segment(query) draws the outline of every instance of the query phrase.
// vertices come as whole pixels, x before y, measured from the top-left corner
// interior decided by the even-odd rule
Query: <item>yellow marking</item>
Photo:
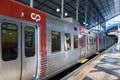
[[[101,53],[108,54],[108,52],[107,52],[103,52]]]
[[[95,54],[100,54],[100,52],[96,52]]]
[[[97,64],[101,61],[100,60],[106,55],[103,55],[99,57],[95,60],[82,69],[76,76],[70,78],[69,80],[82,80],[86,77],[84,76],[88,76],[87,75],[96,65]]]
[[[85,58],[82,59],[77,62],[80,63],[84,63],[89,60]]]

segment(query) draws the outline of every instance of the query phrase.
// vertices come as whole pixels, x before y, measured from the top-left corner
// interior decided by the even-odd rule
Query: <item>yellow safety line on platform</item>
[[[95,54],[100,54],[100,52],[96,52]]]
[[[85,58],[82,59],[77,62],[80,63],[84,63],[89,60]]]
[[[107,54],[105,54],[101,56],[96,59],[96,60],[89,64],[80,71],[77,75],[70,78],[67,80],[82,80],[86,77],[84,76],[88,76],[87,75],[97,64],[98,62],[99,64],[100,60]],[[97,74],[96,73],[96,75],[97,75]]]

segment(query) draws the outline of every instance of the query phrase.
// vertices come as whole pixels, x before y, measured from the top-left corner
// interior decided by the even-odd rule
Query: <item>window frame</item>
[[[82,40],[82,48],[86,48],[86,35],[83,35]]]
[[[78,48],[78,36],[79,35],[75,34],[73,36],[73,48],[76,49]],[[75,40],[75,37],[77,37],[77,47],[75,47],[75,42],[76,44]]]
[[[50,39],[51,37],[51,46],[50,44],[51,48],[50,50],[51,50],[51,54],[52,52],[53,54],[57,52],[60,52],[62,50],[61,45],[61,32],[59,31],[54,30],[50,31],[51,35]],[[59,49],[57,50],[52,51],[54,50],[52,50],[53,49],[53,45],[52,47],[54,41],[52,41],[52,36],[56,36],[54,33],[54,35],[51,33],[55,32],[59,33],[59,43],[56,45],[59,45]]]
[[[34,57],[36,53],[36,46],[35,42],[36,36],[35,38],[36,32],[36,30],[34,26],[29,26],[25,25],[23,31],[24,29],[24,54],[26,58]],[[26,40],[26,34],[25,36],[26,33],[25,28],[33,28],[34,30],[34,32],[31,32],[35,34],[34,35],[32,34],[32,41],[34,38],[34,46],[33,44],[34,48],[34,55],[29,55],[29,57],[26,53],[26,42],[25,44]],[[32,44],[32,43],[31,42],[31,44]],[[32,48],[32,45],[31,46]],[[29,47],[30,47],[30,46],[29,45]]]
[[[18,57],[18,52],[19,54],[18,49],[18,44],[19,46],[18,37],[19,32],[18,29],[18,25],[16,23],[8,22],[2,22],[1,27],[1,54],[2,60],[7,62],[8,61],[16,60]],[[2,32],[3,28],[3,26],[2,28],[3,24],[7,25],[10,24],[15,26],[16,28],[15,32],[16,30],[16,37],[17,47],[16,45],[17,49],[16,52],[17,50],[16,55],[16,57],[11,59],[5,59],[7,60],[3,59],[3,49],[2,51],[3,47],[3,41],[2,43],[3,39],[2,41],[3,37],[2,33],[3,34]],[[14,51],[13,47],[11,47],[11,50]],[[9,31],[13,29],[8,29]]]
[[[64,33],[65,38],[64,41],[65,39],[64,43],[65,41],[64,46],[64,51],[68,51],[72,50],[72,35],[69,33]],[[69,37],[65,35],[69,35],[70,40],[69,38],[70,42],[69,46],[70,44],[70,46],[69,50],[68,48],[66,38],[67,37]]]

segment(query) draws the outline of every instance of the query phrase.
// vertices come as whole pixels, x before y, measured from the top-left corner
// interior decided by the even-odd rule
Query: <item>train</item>
[[[0,3],[0,26],[1,24],[0,31],[0,80],[35,80],[39,79],[42,80],[46,80],[55,75],[68,68],[77,63],[78,60],[91,56],[96,52],[104,49],[113,44],[114,44],[114,39],[113,39],[105,34],[97,34],[93,32],[86,29],[79,24],[75,23],[72,23],[59,18],[53,16],[44,12],[40,11],[18,2],[14,0],[2,0]]]
[[[116,34],[116,35],[118,38],[117,45],[116,46],[116,50],[120,52],[120,28],[118,28],[118,30]]]

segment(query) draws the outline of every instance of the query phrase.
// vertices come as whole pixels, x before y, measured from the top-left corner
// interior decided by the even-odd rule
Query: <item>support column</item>
[[[78,18],[79,6],[79,0],[77,0],[76,3],[76,19],[78,22]]]
[[[64,18],[64,0],[61,0],[61,18]]]
[[[87,19],[87,8],[88,8],[87,4],[88,0],[85,0],[85,27],[86,29]]]

